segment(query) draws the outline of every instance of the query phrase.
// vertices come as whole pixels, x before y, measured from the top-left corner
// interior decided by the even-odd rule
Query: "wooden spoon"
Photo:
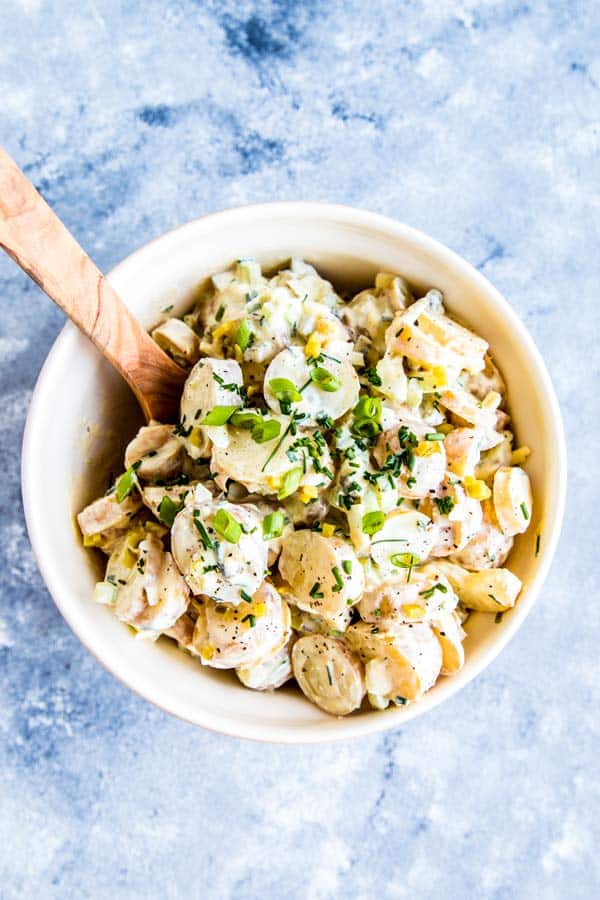
[[[154,418],[162,422],[177,422],[179,401],[186,373],[165,354],[144,330],[96,266],[79,245],[71,233],[52,211],[31,183],[7,153],[0,146],[0,245],[92,341],[99,350],[122,375],[133,391],[147,420]]]

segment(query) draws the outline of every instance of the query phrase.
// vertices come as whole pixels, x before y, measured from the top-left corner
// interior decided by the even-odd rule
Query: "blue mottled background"
[[[300,198],[340,201],[387,213],[429,232],[471,260],[511,299],[542,349],[560,396],[571,446],[570,500],[559,555],[540,602],[515,640],[485,674],[446,705],[396,733],[347,744],[295,749],[239,742],[192,728],[164,715],[123,688],[82,648],[58,614],[36,570],[26,535],[19,493],[19,448],[27,404],[40,366],[63,322],[61,314],[6,258],[0,259],[0,504],[0,660],[0,893],[3,898],[368,898],[593,898],[599,896],[599,721],[597,504],[600,235],[600,8],[597,2],[482,0],[263,2],[0,0],[0,138],[102,267],[108,269],[141,243],[185,220],[224,207],[267,199]]]

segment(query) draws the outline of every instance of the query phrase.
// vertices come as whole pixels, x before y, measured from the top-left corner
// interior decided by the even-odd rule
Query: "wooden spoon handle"
[[[100,351],[124,377],[137,397],[147,420],[154,418],[164,422],[175,421],[185,373],[158,346],[144,330],[96,266],[7,153],[0,146],[0,245],[93,342]]]

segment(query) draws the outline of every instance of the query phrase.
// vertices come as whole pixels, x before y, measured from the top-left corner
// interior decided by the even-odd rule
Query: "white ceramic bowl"
[[[107,608],[92,603],[93,584],[101,575],[92,554],[83,548],[73,520],[77,511],[104,489],[111,461],[118,472],[120,451],[141,421],[133,396],[93,347],[69,322],[57,339],[40,374],[29,411],[23,446],[22,487],[29,534],[44,581],[63,615],[80,639],[112,673],[145,698],[189,722],[240,737],[288,742],[314,742],[363,735],[398,726],[449,698],[486,667],[523,623],[538,594],[554,554],[563,515],[566,475],[566,457],[560,412],[547,370],[527,331],[503,297],[468,263],[425,234],[381,216],[348,207],[310,203],[274,203],[224,211],[190,222],[134,252],[110,273],[110,281],[147,328],[155,324],[163,307],[173,304],[176,315],[189,309],[200,281],[242,256],[252,256],[270,267],[293,255],[307,259],[336,284],[355,288],[366,285],[378,270],[398,271],[421,290],[433,286],[443,290],[449,310],[488,340],[508,385],[509,406],[519,441],[534,449],[527,467],[533,482],[534,514],[529,532],[517,540],[509,565],[524,582],[518,605],[496,625],[492,615],[474,614],[468,619],[465,666],[455,677],[443,678],[416,704],[381,712],[366,712],[339,719],[327,716],[290,686],[274,693],[253,692],[241,686],[233,674],[207,669],[163,638],[157,644],[135,639]],[[537,534],[541,534],[539,555],[534,555]]]

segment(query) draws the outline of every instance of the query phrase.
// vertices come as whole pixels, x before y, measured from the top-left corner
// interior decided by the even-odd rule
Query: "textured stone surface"
[[[429,0],[421,2],[261,2],[172,0],[124,4],[110,0],[2,0],[0,138],[102,267],[110,267],[148,238],[204,212],[257,200],[292,198],[336,200],[391,214],[431,233],[471,260],[510,298],[544,352],[564,409],[571,453],[570,498],[560,552],[539,604],[511,645],[481,677],[443,707],[394,734],[347,744],[298,749],[243,743],[194,729],[159,712],[123,688],[78,644],[44,590],[26,538],[19,494],[19,444],[29,396],[42,361],[62,324],[62,316],[6,258],[0,259],[0,449],[2,461],[0,539],[0,892],[5,898],[275,897],[308,898],[592,898],[598,891],[599,790],[598,568],[592,511],[597,508],[599,219],[600,207],[600,11],[596,2]]]

